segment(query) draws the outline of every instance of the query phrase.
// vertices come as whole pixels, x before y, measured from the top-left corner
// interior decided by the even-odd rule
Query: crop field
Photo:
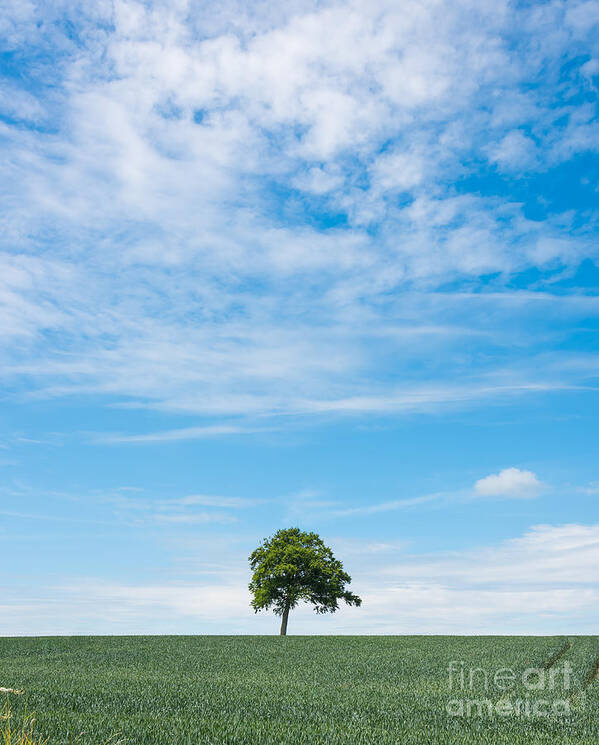
[[[22,695],[9,694],[13,720],[34,711],[37,732],[53,745],[77,742],[81,745],[100,745],[110,740],[145,745],[292,745],[398,745],[447,745],[483,743],[513,745],[539,743],[589,745],[599,742],[599,683],[595,682],[599,652],[599,637],[134,637],[0,638],[0,686],[25,690]]]

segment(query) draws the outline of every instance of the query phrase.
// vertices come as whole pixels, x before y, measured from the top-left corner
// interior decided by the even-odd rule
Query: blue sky
[[[247,557],[258,541],[281,526],[318,530],[343,560],[365,605],[322,618],[302,608],[290,620],[291,633],[584,633],[596,630],[599,602],[599,466],[596,423],[599,410],[598,88],[599,84],[599,2],[360,2],[220,3],[103,1],[82,5],[9,1],[0,21],[0,124],[2,221],[0,262],[1,534],[5,556],[0,633],[271,633],[277,621],[249,612]]]

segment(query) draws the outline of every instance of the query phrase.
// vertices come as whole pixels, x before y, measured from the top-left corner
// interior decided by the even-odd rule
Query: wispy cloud
[[[343,517],[374,514],[400,510],[436,501],[447,498],[447,493],[440,492],[438,493],[409,498],[353,507],[349,507],[333,511],[335,516]]]
[[[214,495],[194,494],[180,497],[162,498],[153,498],[136,495],[132,497],[119,495],[106,496],[103,500],[112,505],[115,510],[123,520],[136,525],[156,523],[186,525],[195,525],[211,523],[220,524],[233,523],[239,521],[235,511],[247,510],[261,504],[266,500]]]
[[[599,550],[599,526],[592,524],[538,525],[516,538],[464,552],[440,552],[424,555],[409,553],[404,545],[387,546],[382,550],[357,550],[348,563],[355,589],[365,601],[359,611],[342,608],[331,617],[318,617],[305,605],[293,612],[293,633],[504,633],[571,633],[573,628],[589,633],[597,619]],[[156,633],[185,633],[200,626],[223,633],[271,633],[277,621],[270,614],[252,614],[245,576],[232,581],[220,581],[129,583],[103,581],[67,582],[51,588],[52,597],[40,591],[25,604],[8,592],[4,598],[0,632],[18,627],[23,634],[56,633],[127,633],[152,630]]]
[[[112,523],[108,520],[81,518],[62,515],[54,515],[39,513],[31,513],[7,510],[1,510],[0,514],[6,517],[14,518],[20,521],[24,520],[29,521],[29,520],[54,522],[63,523],[77,523],[95,525],[108,525]]]
[[[587,485],[579,488],[579,491],[589,495],[599,494],[599,482],[592,482]]]
[[[6,81],[10,94],[3,97],[3,183],[5,252],[0,257],[2,373],[17,395],[55,397],[92,394],[111,404],[141,406],[209,417],[382,412],[396,415],[450,405],[583,386],[590,376],[581,370],[551,374],[536,361],[565,330],[551,324],[545,305],[558,305],[583,324],[599,314],[596,300],[570,288],[571,300],[551,291],[553,278],[574,270],[584,257],[597,257],[596,217],[559,204],[546,206],[536,218],[508,188],[481,190],[485,176],[510,178],[549,169],[597,146],[597,124],[589,107],[574,108],[552,94],[559,84],[575,97],[588,90],[597,39],[577,18],[590,3],[546,6],[541,28],[533,6],[460,2],[443,7],[443,24],[435,22],[439,8],[408,2],[400,13],[389,3],[305,3],[275,12],[242,11],[237,2],[220,3],[218,17],[207,8],[124,2],[76,10],[10,3],[3,29],[8,45],[49,52],[35,56],[49,88],[28,86],[26,73]],[[162,442],[243,434],[252,427],[217,422],[157,432],[111,434],[112,442]],[[541,273],[535,283],[515,292],[510,280],[536,267]],[[561,29],[539,42],[540,28]],[[506,369],[517,370],[511,381],[498,380]],[[565,79],[560,78],[560,61],[570,65]],[[516,305],[519,323],[513,339],[513,316]],[[413,370],[425,385],[414,386]]]
[[[161,505],[168,506],[176,505],[183,506],[201,506],[240,509],[252,507],[265,501],[260,499],[252,499],[236,497],[217,496],[209,495],[195,494],[173,499],[160,502]]]
[[[185,440],[201,439],[227,435],[238,435],[254,433],[259,430],[241,425],[226,425],[208,425],[191,427],[133,435],[113,434],[101,435],[96,437],[96,442],[117,444],[124,443],[138,443],[175,442]]]
[[[481,586],[503,588],[515,585],[531,589],[538,589],[548,586],[592,586],[596,583],[599,551],[599,525],[564,524],[560,525],[537,525],[528,530],[523,536],[504,541],[495,546],[470,549],[456,553],[447,552],[439,556],[413,556],[384,571],[409,581],[423,578],[453,586]]]
[[[224,524],[237,522],[238,518],[234,515],[225,513],[207,512],[199,512],[189,514],[178,512],[171,512],[159,511],[153,515],[153,519],[159,523],[166,523],[182,525],[191,525],[213,523],[219,523]]]

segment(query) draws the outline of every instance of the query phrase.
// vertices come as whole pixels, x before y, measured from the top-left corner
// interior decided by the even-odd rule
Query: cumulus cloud
[[[487,476],[476,481],[474,488],[476,493],[481,496],[490,497],[523,498],[529,498],[537,496],[543,488],[543,485],[534,473],[530,471],[512,467],[501,470],[499,473]]]

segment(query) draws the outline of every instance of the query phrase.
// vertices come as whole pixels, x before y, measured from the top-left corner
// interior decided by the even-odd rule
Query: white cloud
[[[590,483],[586,486],[579,489],[582,492],[590,495],[599,494],[599,482],[595,481]]]
[[[477,480],[474,486],[475,492],[481,496],[515,498],[529,498],[537,496],[543,488],[543,484],[539,481],[537,477],[533,472],[512,467],[502,470],[498,473]]]
[[[348,516],[374,514],[404,509],[439,500],[446,496],[444,492],[435,494],[425,495],[417,497],[396,500],[354,507],[348,507],[335,510],[331,513],[337,516]]]
[[[208,507],[231,508],[239,509],[251,507],[264,501],[265,500],[259,500],[236,497],[217,496],[200,494],[195,494],[177,498],[175,498],[164,502],[163,505],[168,506],[174,505],[189,506],[196,505]]]
[[[116,494],[105,497],[105,501],[112,505],[121,520],[128,524],[133,525],[157,523],[182,525],[223,524],[238,522],[238,518],[232,511],[249,509],[264,502],[265,500],[214,495],[196,494],[165,499],[147,498],[136,495],[132,497],[123,494],[122,490],[116,490]]]
[[[536,591],[549,586],[561,587],[592,586],[597,580],[597,559],[599,555],[599,525],[566,524],[562,525],[535,525],[520,537],[503,541],[497,545],[427,556],[406,556],[396,565],[383,570],[390,574],[411,581],[432,581],[453,587],[492,587],[496,589],[517,588]]]
[[[578,32],[587,33],[599,22],[599,3],[594,0],[584,0],[581,2],[573,3],[567,10],[565,17],[566,23]]]
[[[360,634],[385,633],[459,633],[490,634],[591,633],[598,620],[599,525],[537,525],[519,537],[488,546],[457,552],[441,551],[425,555],[410,553],[404,543],[378,544],[368,540],[331,539],[334,549],[346,556],[345,566],[353,578],[352,587],[364,600],[362,608],[342,608],[334,615],[318,617],[305,605],[294,611],[291,620],[291,633]],[[277,620],[271,613],[254,615],[250,609],[245,560],[236,555],[236,568],[228,567],[219,581],[132,583],[88,581],[65,583],[48,593],[28,591],[29,604],[23,604],[18,593],[5,592],[0,620],[0,633],[44,634],[53,633],[277,633]],[[226,548],[220,547],[220,563],[227,564]]]
[[[508,172],[515,172],[522,173],[534,168],[537,164],[536,146],[533,140],[520,131],[512,131],[505,135],[501,141],[496,145],[488,148],[489,158],[491,162],[496,163],[500,170]]]
[[[376,163],[374,175],[376,186],[385,191],[400,190],[409,190],[421,183],[423,176],[421,171],[422,163],[419,158],[403,153],[392,154],[384,158],[379,158]]]
[[[593,58],[587,61],[581,66],[580,70],[581,74],[585,77],[592,83],[592,79],[599,74],[599,59]]]
[[[248,11],[235,1],[198,7],[122,1],[114,5],[100,2],[72,13],[80,45],[60,33],[63,8],[14,2],[2,24],[11,39],[30,48],[55,49],[60,59],[45,71],[53,93],[22,91],[5,99],[21,117],[48,122],[42,129],[0,124],[9,155],[1,161],[2,232],[8,249],[0,259],[1,369],[16,389],[51,396],[94,393],[115,401],[209,415],[428,410],[455,392],[458,401],[500,396],[502,390],[537,390],[565,382],[534,363],[504,386],[489,380],[491,355],[480,354],[474,370],[463,338],[474,331],[493,346],[510,320],[499,297],[511,273],[560,261],[573,268],[582,257],[596,255],[596,242],[573,228],[574,215],[527,220],[520,203],[455,191],[452,185],[490,140],[498,143],[497,163],[523,168],[530,130],[537,145],[533,161],[566,158],[597,141],[593,122],[567,110],[568,132],[561,130],[544,94],[554,89],[553,64],[568,52],[571,33],[591,47],[576,19],[593,8],[574,3],[566,10],[572,31],[549,37],[545,28],[563,28],[565,8],[536,9],[515,8],[509,2],[436,4],[373,2],[293,3],[275,11],[260,3]],[[497,292],[467,302],[492,304],[492,311],[475,318],[457,293],[436,292],[451,281],[474,283],[484,273],[498,273]],[[142,442],[236,433],[237,424],[210,424],[122,438]],[[544,315],[530,303],[519,311],[522,333]],[[442,327],[449,331],[418,343],[419,330]],[[421,367],[424,389],[417,391],[409,371]],[[410,345],[399,343],[401,334],[414,334]],[[462,389],[447,382],[469,377]],[[522,40],[510,37],[514,27],[522,30]],[[440,352],[449,365],[434,364]]]
[[[134,435],[125,435],[121,434],[105,435],[98,437],[97,441],[116,444],[123,443],[144,443],[167,442],[176,442],[184,440],[210,438],[220,436],[256,433],[256,428],[248,428],[238,425],[224,425],[210,425],[184,428]]]
[[[196,525],[201,524],[213,523],[224,524],[233,523],[239,521],[236,516],[224,513],[206,512],[194,513],[172,512],[158,512],[152,517],[156,522],[161,523]]]

